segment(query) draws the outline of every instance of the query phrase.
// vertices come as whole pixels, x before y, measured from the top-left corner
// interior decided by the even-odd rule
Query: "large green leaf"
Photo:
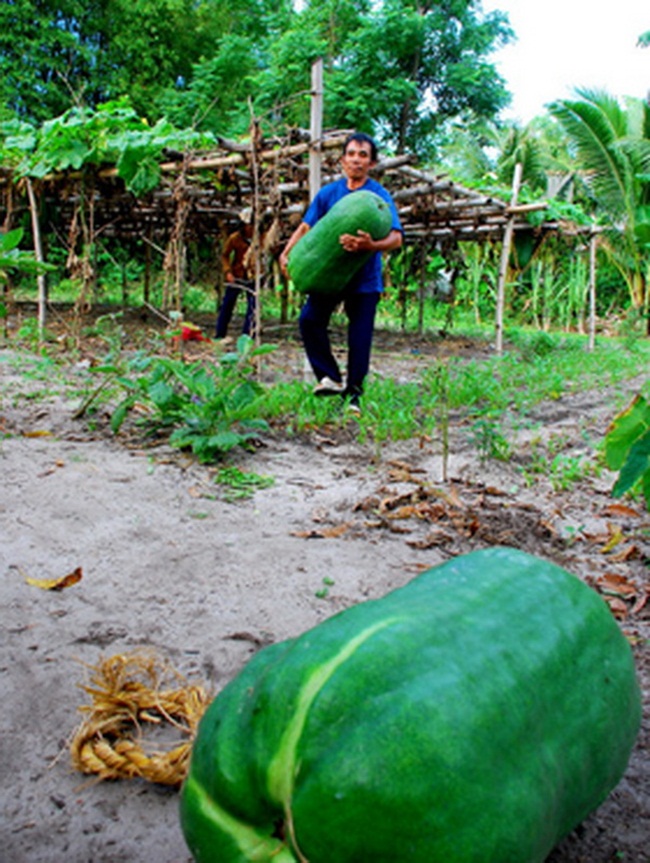
[[[5,255],[18,247],[23,235],[23,228],[18,228],[5,233],[0,233],[0,255]]]
[[[605,456],[608,467],[613,470],[620,470],[633,444],[645,434],[650,427],[650,405],[642,395],[637,395],[626,409],[616,416],[607,432],[605,442]]]
[[[650,428],[630,447],[625,461],[622,466],[618,479],[613,490],[613,496],[620,496],[633,487],[638,480],[644,478],[644,489],[648,487],[650,480]],[[647,500],[650,504],[650,496],[646,495]]]
[[[637,395],[628,408],[616,417],[607,433],[605,441],[605,454],[607,463],[610,468],[620,471],[612,492],[614,496],[620,496],[631,489],[639,482],[648,506],[650,509],[650,405],[643,396]]]

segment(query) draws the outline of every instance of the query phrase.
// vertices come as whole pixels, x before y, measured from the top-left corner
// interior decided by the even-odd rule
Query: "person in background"
[[[225,283],[225,290],[218,313],[216,324],[216,339],[225,339],[238,298],[244,292],[246,297],[246,311],[241,333],[250,335],[254,324],[256,299],[254,282],[249,276],[247,265],[247,255],[250,249],[253,230],[251,209],[247,208],[240,212],[238,228],[227,237],[222,253],[221,259]]]
[[[403,241],[403,231],[395,205],[388,191],[368,175],[378,160],[377,146],[373,139],[364,133],[354,132],[346,140],[341,161],[344,177],[326,185],[315,196],[300,224],[289,239],[280,257],[280,265],[286,276],[289,252],[312,227],[343,197],[362,189],[373,192],[388,202],[392,213],[392,226],[388,235],[380,240],[373,240],[370,234],[360,230],[355,234],[342,234],[339,241],[345,250],[352,254],[371,251],[375,253],[347,285],[340,290],[325,294],[310,294],[300,314],[299,325],[307,357],[318,381],[314,389],[316,395],[341,395],[347,398],[347,404],[354,412],[359,412],[364,382],[369,369],[376,308],[383,290],[382,253],[399,248]],[[343,376],[331,349],[328,329],[332,313],[341,302],[348,318],[348,346],[347,383],[343,383]]]

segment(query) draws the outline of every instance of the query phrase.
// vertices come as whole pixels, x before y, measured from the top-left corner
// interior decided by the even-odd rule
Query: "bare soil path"
[[[69,366],[60,380],[34,378],[9,350],[0,350],[1,391],[0,580],[1,802],[0,859],[12,863],[186,863],[190,859],[178,826],[178,792],[140,780],[96,783],[71,769],[67,746],[87,697],[80,687],[99,658],[144,647],[162,655],[188,680],[202,680],[219,690],[262,644],[294,636],[352,603],[382,595],[449,556],[493,544],[509,544],[556,561],[604,592],[634,648],[645,697],[644,725],[626,775],[611,797],[550,856],[551,863],[649,863],[650,855],[650,684],[649,521],[642,505],[623,505],[611,497],[612,474],[589,477],[560,493],[542,478],[531,488],[524,483],[516,460],[481,464],[463,426],[452,427],[449,481],[442,484],[440,451],[436,441],[409,441],[376,448],[356,442],[353,424],[334,435],[317,431],[298,441],[272,434],[255,454],[237,457],[242,469],[274,477],[274,484],[249,498],[229,503],[211,470],[166,447],[135,450],[71,417],[78,404],[83,366]],[[621,396],[599,390],[561,399],[536,411],[536,433],[563,435],[567,452],[583,452],[602,437]],[[375,373],[407,377],[426,358],[427,346],[389,337],[377,343]],[[26,579],[58,578],[81,568],[82,580],[62,591],[41,590]],[[291,374],[301,374],[301,352],[289,344],[277,361]],[[528,443],[522,434],[517,449],[523,453]],[[454,346],[470,353],[471,344]]]

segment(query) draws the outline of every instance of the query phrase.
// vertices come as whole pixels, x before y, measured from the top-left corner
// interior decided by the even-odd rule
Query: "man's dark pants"
[[[234,284],[227,284],[220,307],[216,324],[216,338],[225,338],[238,298],[245,291],[247,305],[242,330],[243,334],[250,334],[253,327],[255,308],[255,299],[254,282],[241,280]]]
[[[371,350],[376,309],[380,296],[379,292],[365,293],[356,292],[348,294],[344,293],[333,294],[310,294],[300,314],[299,325],[307,357],[318,380],[326,376],[337,382],[342,380],[341,371],[331,349],[328,327],[332,315],[337,306],[342,302],[348,318],[348,343],[347,394],[357,396],[362,394],[364,380],[369,371]]]

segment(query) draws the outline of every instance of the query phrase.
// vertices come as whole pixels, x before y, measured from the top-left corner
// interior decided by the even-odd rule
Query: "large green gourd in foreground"
[[[191,851],[199,863],[526,863],[542,863],[555,844],[607,797],[625,770],[640,722],[640,697],[631,651],[603,599],[579,579],[551,563],[506,547],[463,555],[426,572],[383,598],[353,606],[295,639],[263,649],[215,699],[201,722],[181,803],[182,828]]]
[[[370,252],[351,253],[345,250],[338,241],[343,233],[356,234],[359,229],[367,232],[376,240],[383,239],[391,230],[392,216],[389,204],[378,195],[364,189],[345,195],[309,230],[291,250],[288,261],[289,275],[298,291],[305,293],[335,293],[341,291],[374,253]]]

